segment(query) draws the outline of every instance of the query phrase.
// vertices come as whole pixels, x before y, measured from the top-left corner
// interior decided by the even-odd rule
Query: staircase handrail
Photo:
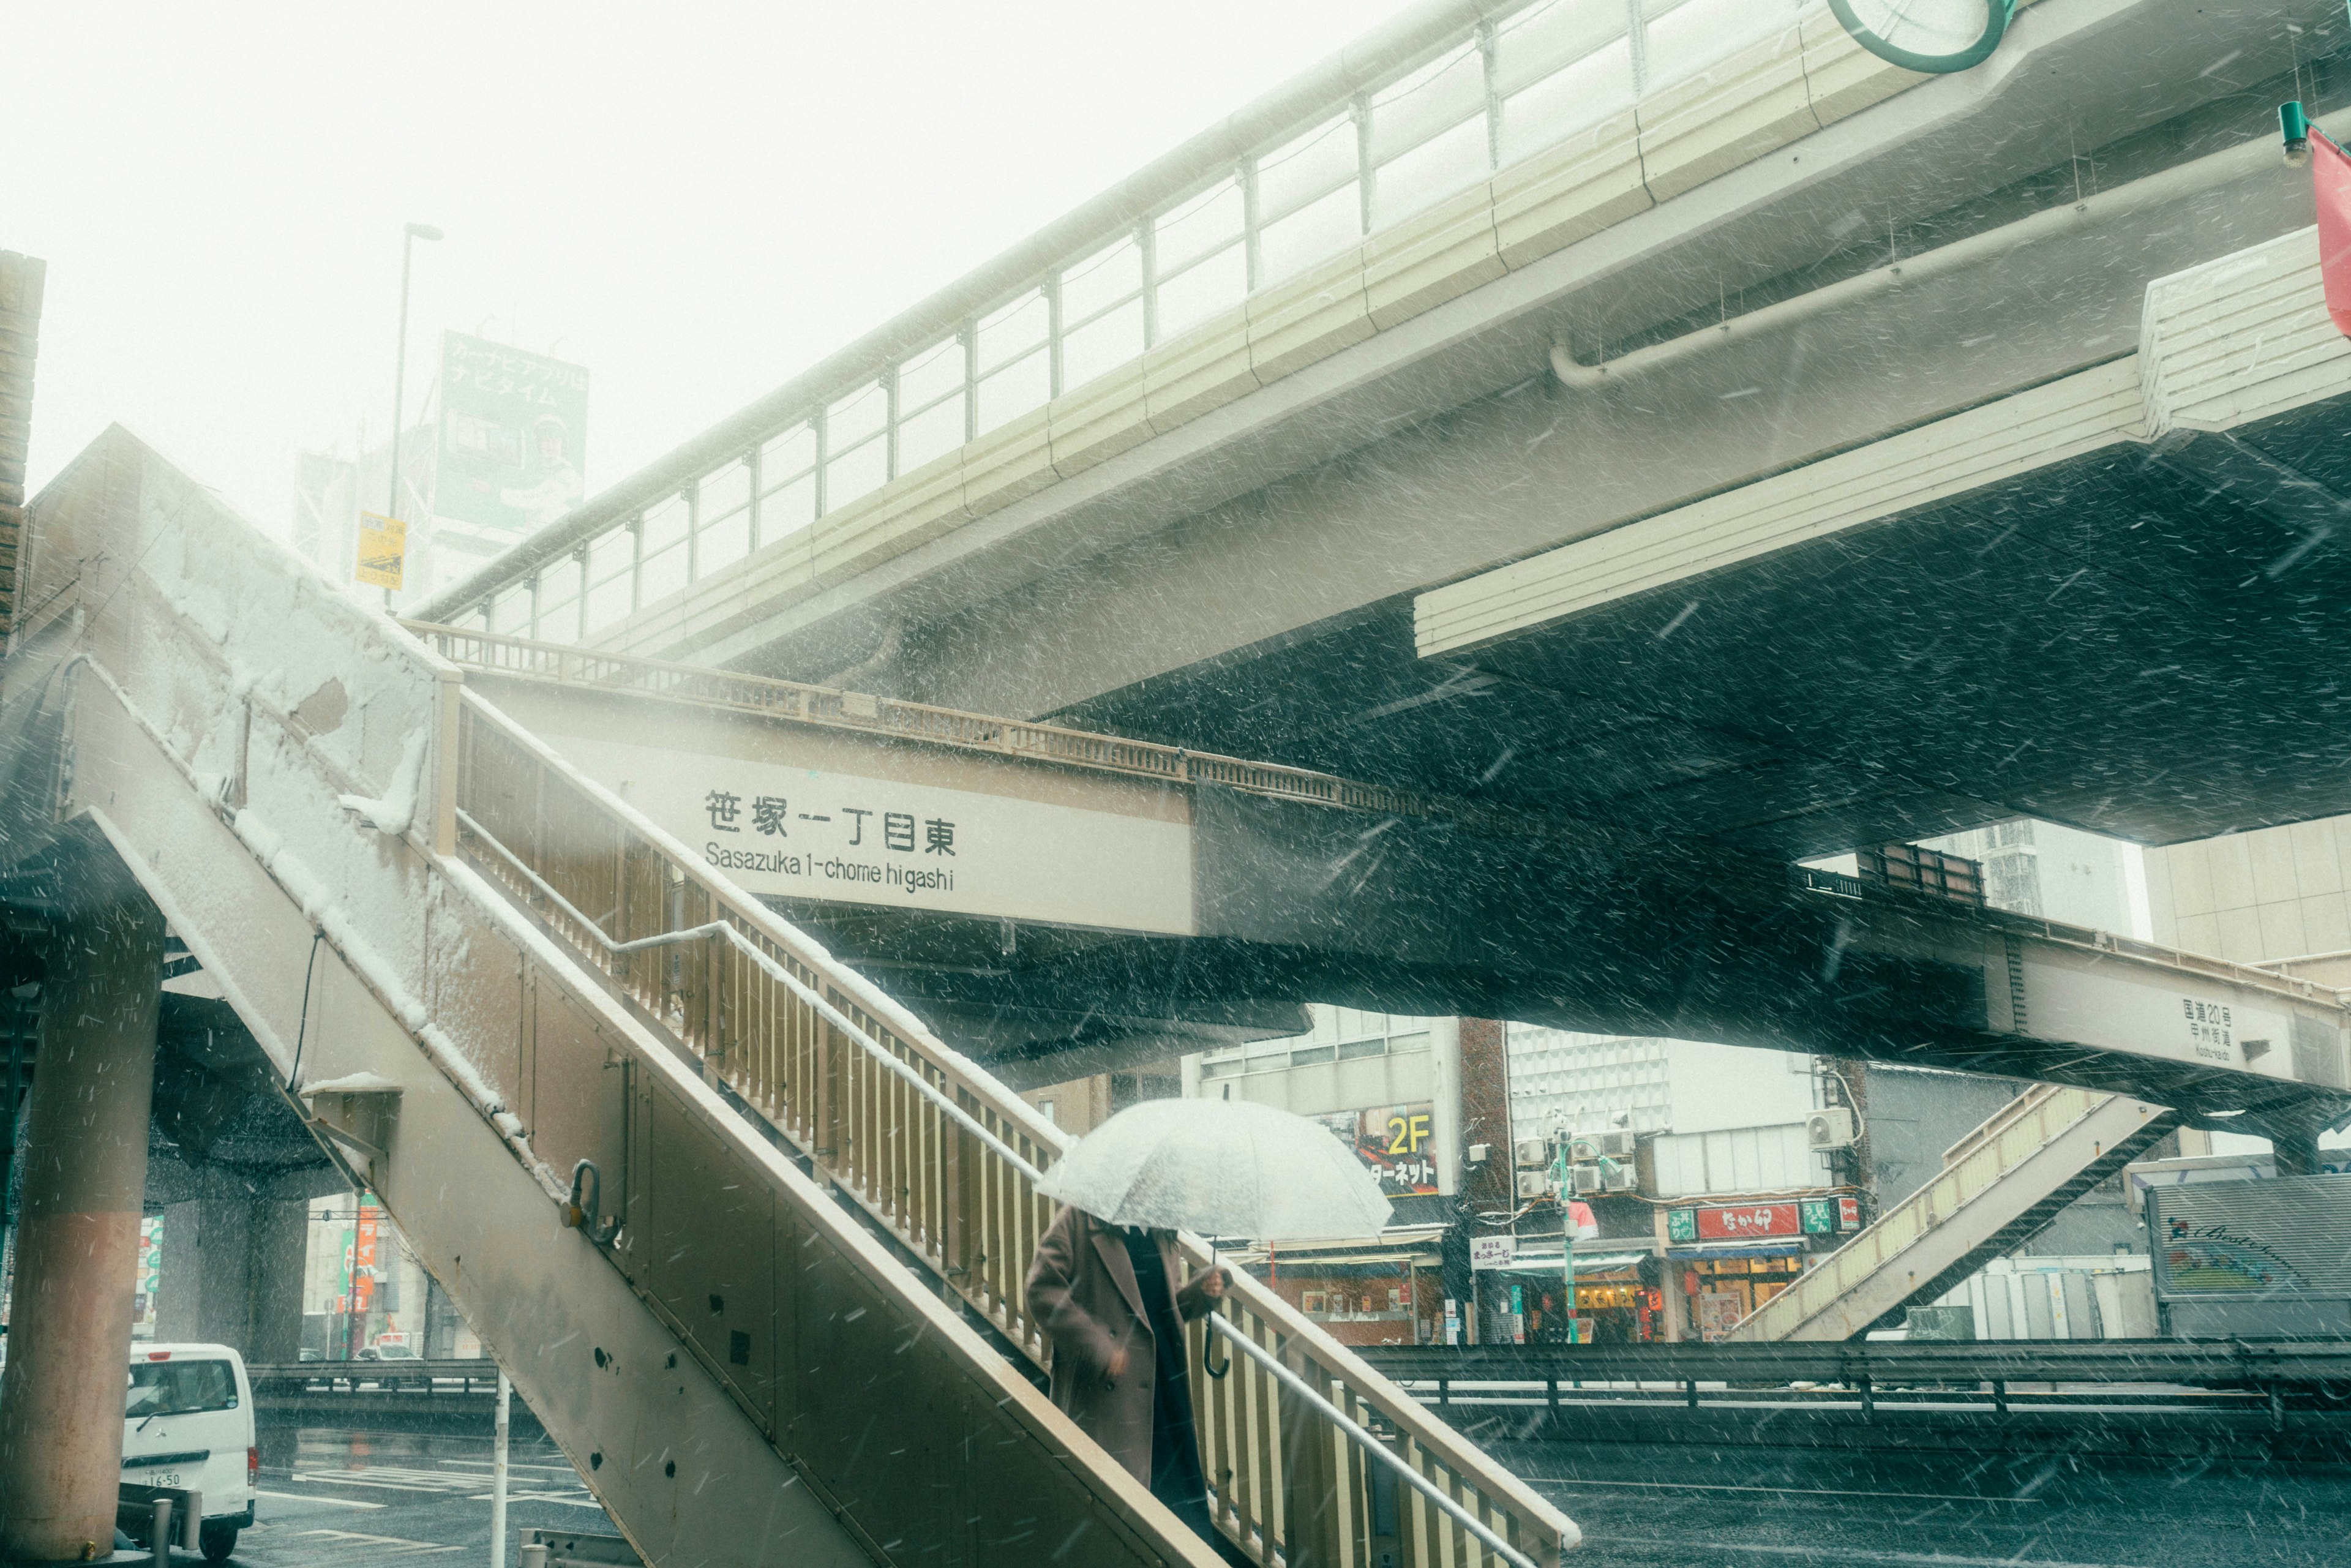
[[[1034,1364],[1046,1364],[1046,1339],[1025,1308],[1025,1264],[1050,1213],[1032,1182],[1067,1147],[1067,1135],[809,936],[747,894],[475,692],[461,695],[460,848],[480,844],[486,871],[524,904],[540,900],[542,924],[744,1105],[767,1121]],[[1353,1407],[1393,1432],[1404,1463],[1456,1497],[1512,1551],[1548,1564],[1580,1537],[1562,1513],[1251,1276],[1237,1273],[1224,1304],[1233,1333],[1303,1368],[1320,1403]],[[1294,1552],[1286,1489],[1299,1483],[1266,1410],[1227,1410],[1231,1393],[1205,1373],[1205,1328],[1192,1341],[1214,1509],[1242,1546],[1268,1564]],[[663,889],[662,929],[636,932],[628,908],[596,918],[562,889],[546,792],[551,782],[599,821],[624,880],[632,852],[652,856]],[[718,1002],[726,986],[723,954],[781,988],[855,1049],[844,1059],[811,1040],[791,1067],[797,1097],[771,1059],[744,1063]],[[537,768],[529,822],[501,822],[478,772],[488,745],[511,747]],[[1411,1526],[1424,1552],[1404,1561],[1507,1562],[1447,1511],[1416,1505]],[[1357,1459],[1337,1500],[1360,1529],[1369,1517],[1369,1486]],[[955,1141],[915,1120],[890,1118],[919,1107],[971,1138],[980,1168],[966,1169]],[[1327,1443],[1307,1445],[1309,1462],[1345,1467],[1354,1445],[1326,1421]],[[1280,1413],[1323,1418],[1285,1386]],[[710,976],[674,978],[699,945]],[[1182,1249],[1198,1265],[1210,1260],[1206,1242],[1186,1234]],[[648,980],[636,960],[658,953],[666,968]],[[828,1072],[837,1080],[830,1103],[807,1080]],[[959,1207],[944,1195],[958,1183],[979,1193]]]
[[[1940,1158],[1940,1167],[1948,1168],[2029,1112],[2056,1091],[2057,1085],[2033,1083],[1997,1108],[1981,1122],[1944,1151]]]
[[[1780,1292],[1748,1313],[1731,1331],[1740,1337],[1776,1337],[1762,1332],[1768,1325],[1792,1315],[1798,1324],[1810,1319],[1953,1218],[1996,1182],[2114,1097],[2109,1093],[2064,1086],[2040,1085],[2048,1092],[2020,1110],[2021,1096],[1991,1119],[2004,1124]],[[2009,1158],[2007,1134],[2030,1125],[2034,1129],[2026,1143]],[[1969,1188],[1969,1179],[1990,1161],[1992,1179]],[[1899,1237],[1889,1249],[1886,1239]]]

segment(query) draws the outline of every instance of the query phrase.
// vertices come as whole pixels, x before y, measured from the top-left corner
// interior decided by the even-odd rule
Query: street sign
[[[397,591],[403,586],[407,524],[401,519],[362,513],[356,554],[355,580],[360,582]]]
[[[1473,1236],[1469,1242],[1470,1265],[1474,1271],[1510,1268],[1516,1259],[1516,1236],[1509,1234],[1492,1236]]]

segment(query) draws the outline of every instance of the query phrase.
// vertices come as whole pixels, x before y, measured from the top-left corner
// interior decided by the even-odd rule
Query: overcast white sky
[[[444,226],[447,241],[420,247],[409,346],[412,418],[434,376],[444,326],[584,363],[593,376],[587,461],[590,491],[620,478],[1396,12],[1406,0],[1044,1],[572,5],[429,2],[392,5],[41,5],[11,8],[7,120],[0,128],[0,246],[48,262],[31,456],[36,488],[113,420],[132,427],[273,533],[287,528],[294,453],[381,438],[390,420],[402,225],[411,219]]]

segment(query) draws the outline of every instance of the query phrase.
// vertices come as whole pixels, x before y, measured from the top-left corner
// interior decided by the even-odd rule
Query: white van
[[[122,1479],[124,1482],[198,1490],[204,1499],[199,1543],[205,1560],[217,1563],[231,1556],[240,1531],[252,1524],[258,1464],[253,1398],[246,1370],[236,1350],[218,1344],[142,1344],[131,1347],[126,1399]]]

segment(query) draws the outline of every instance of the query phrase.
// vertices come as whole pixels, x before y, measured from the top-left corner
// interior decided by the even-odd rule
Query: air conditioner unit
[[[1832,1107],[1812,1113],[1806,1119],[1805,1126],[1808,1149],[1821,1151],[1850,1147],[1855,1144],[1856,1135],[1852,1110],[1844,1107]]]
[[[1636,1190],[1638,1183],[1637,1172],[1633,1166],[1621,1164],[1603,1168],[1602,1190],[1608,1192],[1624,1192]]]
[[[1555,1196],[1557,1190],[1552,1173],[1547,1170],[1519,1171],[1517,1177],[1517,1195],[1521,1199],[1539,1199]]]
[[[1602,1173],[1596,1166],[1586,1165],[1571,1167],[1573,1180],[1573,1190],[1578,1195],[1593,1194],[1602,1190]]]
[[[1579,1161],[1604,1158],[1621,1160],[1633,1158],[1635,1151],[1634,1134],[1629,1129],[1607,1129],[1581,1132],[1574,1134],[1571,1145],[1571,1158]]]
[[[1544,1138],[1520,1139],[1515,1145],[1515,1164],[1520,1167],[1532,1169],[1548,1167],[1552,1163],[1552,1155],[1550,1143]]]

